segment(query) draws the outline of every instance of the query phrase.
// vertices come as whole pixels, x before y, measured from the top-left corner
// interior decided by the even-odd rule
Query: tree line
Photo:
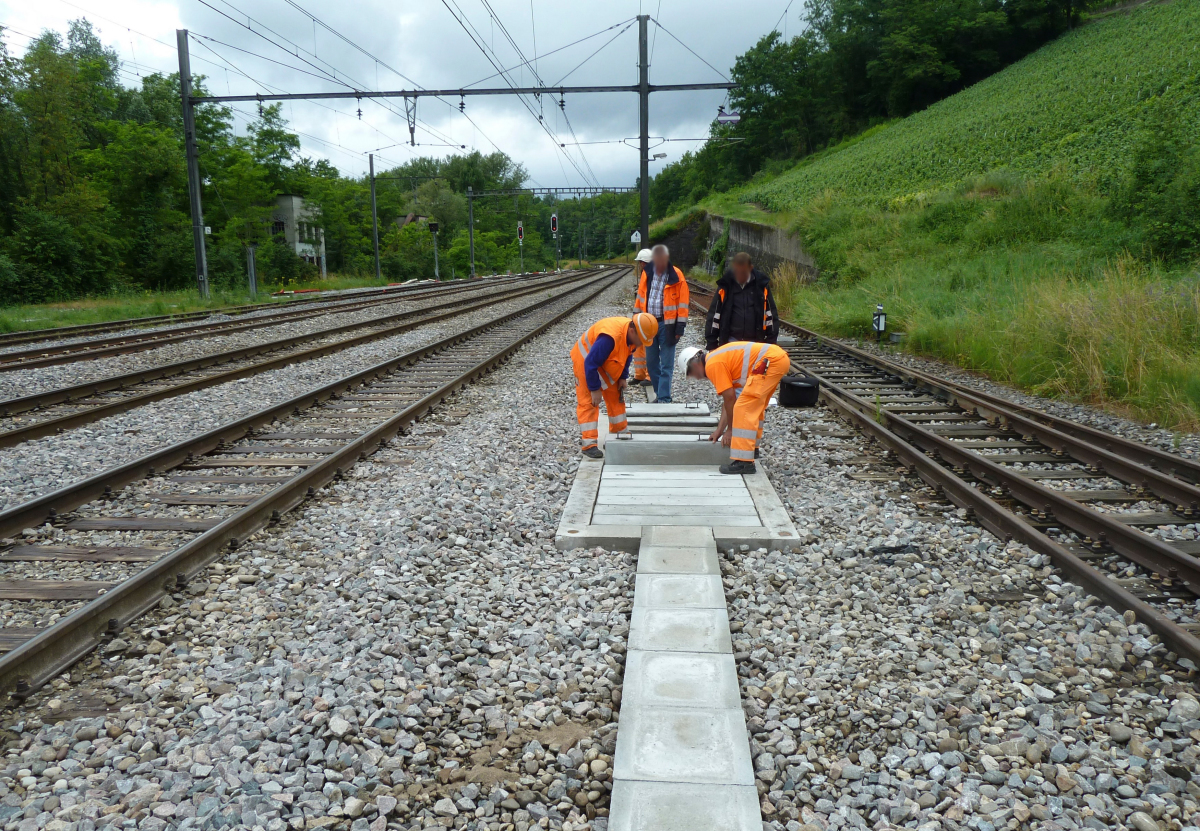
[[[34,40],[20,58],[12,57],[0,40],[0,304],[49,301],[132,290],[170,290],[193,286],[194,270],[178,74],[150,74],[133,87],[121,83],[119,55],[103,45],[88,20],[71,21],[65,37],[49,30]],[[257,244],[257,272],[264,285],[284,285],[316,276],[316,266],[298,258],[273,229],[272,216],[278,194],[299,194],[315,212],[312,223],[324,228],[329,271],[363,276],[374,274],[370,182],[364,177],[343,176],[330,162],[304,156],[278,105],[261,108],[241,135],[235,133],[231,108],[206,103],[195,110],[207,238],[210,284],[217,289],[245,286],[246,246]],[[502,153],[469,153],[441,159],[417,158],[396,169],[376,171],[382,273],[391,280],[433,275],[433,240],[425,222],[403,223],[410,214],[438,221],[442,276],[464,276],[469,270],[466,191],[521,188],[528,178],[524,168]],[[528,196],[476,201],[476,268],[485,273],[515,270],[523,262],[527,269],[545,269],[555,263],[555,247],[550,237],[550,213],[559,213],[563,255],[596,257],[625,252],[637,214],[636,200],[626,194],[558,202]],[[526,227],[523,250],[516,238],[517,220]],[[194,94],[206,95],[202,77]]]
[[[803,158],[882,123],[908,115],[961,90],[1034,51],[1074,26],[1094,0],[955,0],[933,3],[923,0],[805,0],[803,31],[787,40],[777,30],[769,33],[735,61],[730,78],[739,85],[730,94],[730,105],[742,117],[736,125],[713,125],[711,141],[661,171],[651,185],[652,213],[660,218],[688,207],[714,192],[722,192],[750,180],[759,171],[779,171]]]

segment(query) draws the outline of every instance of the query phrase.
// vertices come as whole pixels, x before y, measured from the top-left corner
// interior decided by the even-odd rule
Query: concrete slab
[[[655,440],[661,437],[685,436],[689,440],[699,440],[699,437],[707,438],[709,432],[715,427],[715,423],[711,426],[700,424],[661,424],[647,425],[636,423],[631,420],[627,430],[621,434],[621,440],[640,440],[644,441]]]
[[[616,524],[640,528],[647,525],[708,526],[720,525],[727,528],[754,528],[763,529],[757,517],[749,518],[718,515],[676,516],[655,515],[643,513],[613,514],[604,513],[598,516],[594,515],[592,520],[612,524]]]
[[[714,710],[645,707],[622,715],[614,761],[614,779],[701,784],[752,785],[754,781],[744,717],[740,707]]]
[[[659,608],[725,609],[726,603],[720,576],[714,575],[641,574],[636,577],[634,607],[648,609]]]
[[[628,416],[627,421],[631,425],[650,427],[661,426],[696,425],[715,425],[718,421],[717,416]]]
[[[644,537],[644,543],[649,546],[690,547],[697,547],[715,551],[714,539],[710,529],[704,528],[685,529],[657,527],[650,527],[645,530]]]
[[[593,521],[602,521],[606,515],[623,515],[631,513],[647,516],[664,516],[678,519],[699,516],[715,516],[754,520],[754,524],[761,525],[752,502],[748,499],[740,504],[729,502],[720,502],[710,505],[679,505],[665,504],[649,496],[641,504],[615,504],[607,502],[602,495],[598,500],[592,515]]]
[[[582,461],[565,507],[555,543],[562,550],[596,547],[633,552],[639,551],[643,527],[668,525],[678,530],[693,527],[711,526],[722,549],[742,545],[795,551],[801,547],[800,538],[760,463],[759,472],[751,476],[729,476],[720,474],[714,466],[647,464],[616,465]],[[714,510],[691,513],[640,507],[645,506],[714,506]],[[747,494],[753,504],[754,519],[748,507],[744,516],[732,516],[724,510],[733,505],[744,506]],[[654,543],[674,547],[687,547],[688,543]],[[612,448],[619,444],[615,441],[608,444],[610,462]],[[628,511],[613,510],[626,506]]]
[[[761,831],[762,823],[755,787],[736,785],[697,785],[617,780],[613,786],[608,831]]]
[[[668,430],[667,428],[650,431],[641,431],[637,432],[627,431],[621,433],[616,436],[616,440],[623,442],[653,443],[658,442],[675,444],[680,443],[707,441],[708,433],[700,431],[694,428],[689,428],[682,432]],[[697,462],[693,464],[703,464],[703,462]]]
[[[611,468],[605,471],[605,476],[621,476],[657,474],[691,478],[699,476],[703,476],[723,480],[736,480],[736,477],[722,474],[708,466],[684,466],[665,464],[632,464]]]
[[[707,435],[687,436],[673,436],[669,434],[656,434],[652,436],[640,434],[627,434],[632,436],[630,440],[609,441],[606,448],[608,465],[642,464],[649,463],[667,465],[702,465],[718,467],[728,461],[728,451],[718,443],[707,441]]]
[[[702,403],[670,403],[666,404],[648,403],[632,403],[627,406],[627,416],[668,416],[691,415],[710,415],[709,405]]]
[[[732,493],[724,496],[720,495],[685,493],[664,494],[651,492],[637,493],[624,493],[617,489],[603,489],[598,494],[596,507],[607,506],[653,506],[667,508],[700,507],[719,507],[723,506],[736,507],[744,511],[754,512],[754,505],[752,498],[747,494]]]
[[[730,709],[740,707],[739,687],[733,655],[724,654],[709,654],[635,651],[628,652],[622,691],[621,717],[647,707],[684,707],[704,709]]]
[[[631,615],[631,627],[628,644],[630,650],[718,653],[732,653],[728,619],[724,609],[640,609],[635,606]]]
[[[720,575],[720,569],[715,544],[711,551],[692,548],[657,547],[642,545],[638,555],[637,574],[701,574]]]

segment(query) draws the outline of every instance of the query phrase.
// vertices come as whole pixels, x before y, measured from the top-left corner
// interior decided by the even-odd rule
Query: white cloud
[[[207,74],[209,88],[216,94],[258,93],[266,83],[291,92],[332,91],[347,88],[297,72],[317,70],[246,29],[246,13],[302,48],[367,88],[410,88],[410,84],[383,67],[387,64],[426,88],[461,88],[496,73],[441,0],[411,2],[299,0],[295,2],[381,61],[380,65],[281,0],[204,0],[229,18],[196,0],[0,0],[0,21],[17,31],[31,36],[47,28],[65,32],[67,21],[84,15],[93,21],[105,44],[117,48],[130,73],[176,70],[175,29],[182,27],[222,42],[193,46],[193,72]],[[384,163],[455,152],[439,135],[485,152],[495,145],[523,164],[540,185],[581,185],[582,178],[514,96],[466,98],[467,113],[479,128],[458,112],[458,99],[418,101],[418,148],[407,147],[408,131],[400,100],[386,106],[364,101],[360,121],[355,101],[287,103],[283,111],[301,136],[305,154],[327,158],[348,175],[366,172],[366,152],[378,148]],[[731,4],[700,0],[628,0],[568,3],[545,0],[530,0],[489,0],[504,28],[527,56],[533,56],[534,25],[540,55],[638,15],[639,10],[656,16],[675,35],[726,75],[735,58],[772,27],[787,4],[782,0]],[[571,71],[618,30],[538,61],[539,76],[550,85],[567,75],[567,85],[636,83],[637,31],[636,23],[578,70]],[[567,96],[565,112],[580,142],[617,141],[638,135],[637,96],[627,93]],[[675,138],[703,137],[724,92],[703,91],[652,95],[650,134]],[[720,80],[720,76],[651,22],[651,83],[679,83]],[[618,143],[566,148],[582,168],[581,152],[600,184],[633,185],[638,169],[637,149]],[[482,0],[447,0],[451,8],[461,9],[506,68],[520,63],[500,26],[490,19]],[[562,143],[574,141],[554,99],[540,102],[544,122]],[[673,141],[657,149],[672,161],[697,144]],[[533,71],[521,68],[512,74],[517,83],[534,84]],[[18,55],[28,40],[15,34],[7,40]],[[247,80],[213,54],[213,50],[256,80]],[[789,25],[795,30],[799,3],[794,5]],[[252,116],[254,104],[237,105]],[[481,85],[503,86],[498,77]],[[123,77],[131,85],[138,79],[127,72]]]

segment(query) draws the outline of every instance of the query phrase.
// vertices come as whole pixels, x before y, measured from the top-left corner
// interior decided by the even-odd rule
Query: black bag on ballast
[[[812,407],[817,404],[820,388],[819,378],[802,371],[798,374],[788,375],[781,379],[778,394],[778,399],[781,406],[791,408]]]

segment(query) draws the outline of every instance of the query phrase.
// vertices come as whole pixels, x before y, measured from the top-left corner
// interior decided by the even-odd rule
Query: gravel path
[[[13,829],[165,828],[367,828],[604,829],[607,810],[619,683],[633,589],[634,557],[595,549],[563,555],[553,547],[554,528],[577,467],[578,441],[568,349],[589,322],[629,307],[628,289],[615,289],[525,347],[505,367],[465,390],[396,445],[433,442],[428,450],[383,449],[295,515],[251,541],[106,648],[7,718],[6,755],[0,763],[0,822]]]
[[[1200,712],[1195,685],[1164,662],[1165,650],[1145,627],[1117,614],[1059,577],[1041,556],[1016,543],[1005,545],[950,510],[940,517],[916,506],[904,484],[854,481],[838,462],[864,453],[860,440],[815,435],[820,432],[852,432],[823,411],[772,411],[767,420],[765,453],[774,485],[810,544],[799,556],[763,550],[726,552],[722,567],[765,824],[770,829],[881,827],[1002,829],[1131,828],[1146,831],[1194,827],[1198,824]]]
[[[882,349],[868,342],[843,340],[847,345],[856,346],[912,368],[943,377],[970,388],[979,390],[1060,417],[1113,433],[1121,437],[1194,459],[1200,458],[1200,434],[1175,432],[1161,427],[1155,423],[1147,424],[1125,418],[1089,405],[1037,396],[990,380],[979,375],[939,361],[914,356],[891,349]]]
[[[531,297],[524,297],[476,310],[461,317],[426,326],[334,354],[157,402],[57,435],[28,442],[0,451],[0,509],[28,500],[131,459],[223,424],[401,353],[438,340],[469,326],[477,325],[497,315],[527,307]]]
[[[392,301],[381,298],[380,303],[354,311],[330,313],[294,322],[283,322],[276,325],[183,341],[144,351],[64,364],[0,373],[0,400],[32,394],[186,360],[318,331],[337,326],[363,322],[418,309],[433,302],[430,298],[419,301]],[[346,333],[341,337],[349,337],[355,333]]]

